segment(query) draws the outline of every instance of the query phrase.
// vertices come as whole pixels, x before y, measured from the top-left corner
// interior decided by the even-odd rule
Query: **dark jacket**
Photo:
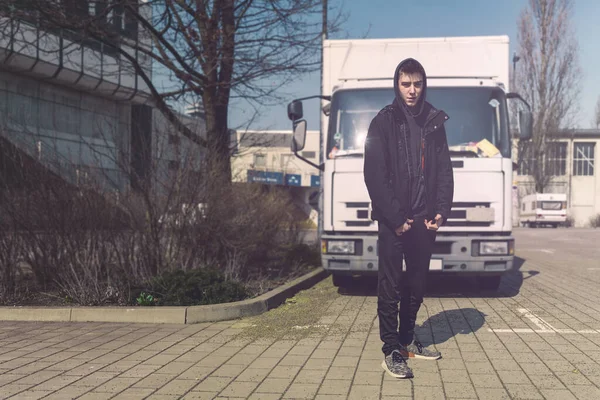
[[[402,110],[404,103],[399,93],[398,82],[400,63],[396,69],[395,80],[396,99],[389,105],[383,108],[371,122],[365,143],[364,178],[372,203],[372,219],[385,224],[392,230],[399,228],[407,219],[411,218],[410,187],[408,176],[408,167],[412,165],[411,152],[408,147],[409,127],[405,114],[406,109]],[[440,213],[445,221],[448,217],[451,209],[454,189],[453,174],[444,123],[449,118],[446,113],[435,108],[426,101],[426,76],[424,76],[424,85],[419,104],[415,107],[418,115],[422,113],[426,116],[422,134],[424,142],[424,170],[426,185],[428,219],[432,219]]]

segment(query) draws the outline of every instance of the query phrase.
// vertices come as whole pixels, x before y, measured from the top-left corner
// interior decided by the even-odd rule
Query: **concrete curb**
[[[32,321],[55,322],[102,322],[188,324],[229,320],[261,314],[283,303],[287,298],[291,297],[301,290],[307,289],[326,277],[328,273],[323,268],[319,268],[286,284],[255,298],[236,302],[200,306],[162,307],[22,307],[0,307],[0,321]]]

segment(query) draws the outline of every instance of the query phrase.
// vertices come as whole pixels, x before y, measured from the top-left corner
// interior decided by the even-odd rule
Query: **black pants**
[[[412,343],[417,315],[422,303],[426,285],[426,280],[436,232],[427,230],[423,219],[415,218],[411,229],[399,237],[381,222],[379,225],[378,262],[378,313],[380,332],[380,337],[384,344],[382,350],[386,356],[401,345]],[[406,274],[402,274],[403,259],[406,259]]]

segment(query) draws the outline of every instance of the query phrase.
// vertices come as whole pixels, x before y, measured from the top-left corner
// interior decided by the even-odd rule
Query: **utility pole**
[[[321,56],[320,88],[320,95],[323,95],[323,76],[324,70],[323,66],[324,56],[324,42],[328,36],[328,28],[327,24],[328,18],[328,0],[322,0],[322,23]],[[319,168],[319,181],[318,212],[317,237],[320,242],[320,232],[322,231],[323,221],[323,194],[322,190],[323,172]],[[323,114],[322,110],[323,104],[323,100],[319,100],[319,141],[318,146],[323,150],[319,152],[319,165],[324,165],[324,154],[327,148],[321,144],[323,144],[324,133],[322,128],[323,126]]]

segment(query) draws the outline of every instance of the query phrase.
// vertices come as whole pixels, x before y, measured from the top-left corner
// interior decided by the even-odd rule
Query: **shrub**
[[[592,228],[600,228],[600,214],[593,215],[595,216],[590,217],[589,223]]]
[[[189,306],[196,305],[201,305],[231,302],[245,299],[248,294],[243,284],[235,281],[227,281],[222,273],[212,268],[206,268],[188,271],[184,271],[180,269],[163,273],[162,275],[151,280],[146,291],[152,294],[156,300],[157,305],[162,305],[166,306],[175,305]]]

